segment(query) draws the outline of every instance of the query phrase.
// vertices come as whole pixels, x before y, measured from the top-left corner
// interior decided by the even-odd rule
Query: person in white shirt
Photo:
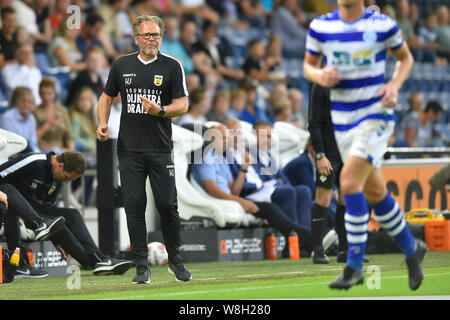
[[[34,51],[32,45],[27,43],[23,44],[19,45],[16,55],[16,62],[4,66],[1,73],[3,83],[4,91],[9,100],[14,89],[22,86],[30,88],[32,90],[35,101],[38,106],[42,102],[39,93],[39,84],[42,79],[42,72],[36,67],[36,63],[34,57]]]

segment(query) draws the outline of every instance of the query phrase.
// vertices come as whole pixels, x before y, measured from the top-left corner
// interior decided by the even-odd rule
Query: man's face
[[[242,135],[240,123],[236,122],[231,122],[226,125],[227,130],[227,141],[228,141],[227,145],[234,148],[234,149],[238,149],[239,145],[241,141]]]
[[[17,107],[19,111],[22,115],[23,117],[27,117],[29,114],[33,112],[35,108],[34,99],[33,95],[30,93],[25,93],[22,97],[18,99],[17,103]]]
[[[142,53],[151,58],[155,57],[158,52],[162,42],[161,32],[160,28],[156,22],[150,21],[145,21],[140,24],[138,32],[140,35],[136,35],[135,42],[140,49]],[[150,35],[148,34],[161,36],[157,40],[152,36],[146,40],[144,35]]]
[[[257,142],[259,150],[266,151],[270,149],[271,143],[272,130],[271,126],[267,125],[262,125],[257,128],[256,132],[257,136]]]
[[[54,180],[67,183],[71,181],[76,180],[81,175],[79,175],[75,172],[70,172],[64,171],[64,166],[62,163],[57,166],[53,166],[52,169],[53,176]]]
[[[9,13],[11,14],[6,14],[2,22],[2,29],[6,31],[7,32],[15,32],[15,31],[17,27],[17,17],[15,13]]]
[[[26,64],[31,58],[32,60],[34,55],[32,46],[27,45],[20,47],[17,53],[16,60],[21,64]]]

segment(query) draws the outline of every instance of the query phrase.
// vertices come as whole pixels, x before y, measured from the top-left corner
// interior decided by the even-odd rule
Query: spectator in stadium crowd
[[[172,15],[165,19],[165,27],[164,38],[160,50],[163,53],[171,55],[177,58],[181,61],[183,61],[183,68],[186,75],[191,74],[194,70],[194,66],[191,58],[181,43],[179,39],[180,29],[180,17]]]
[[[449,9],[446,5],[441,5],[436,9],[437,17],[437,36],[438,48],[437,52],[438,56],[443,58],[447,60],[447,63],[450,63],[450,26],[449,13]]]
[[[206,117],[208,121],[212,121],[223,122],[228,118],[228,114],[230,106],[230,94],[225,90],[220,90],[222,91],[217,91],[213,98],[212,103],[212,109],[207,113]]]
[[[94,114],[94,107],[97,103],[97,97],[90,87],[81,87],[77,92],[73,102],[70,106],[69,111],[72,135],[75,142],[75,150],[82,152],[86,159],[89,168],[96,168],[96,122]],[[84,205],[88,205],[91,197],[94,179],[90,176],[85,178],[84,201]],[[77,197],[81,196],[80,192],[84,192],[80,189],[81,179],[73,180],[72,187],[73,195],[79,204]],[[74,192],[78,190],[79,192]]]
[[[312,197],[314,197],[316,192],[316,187],[315,183],[316,177],[316,163],[315,161],[316,157],[314,149],[312,145],[311,137],[309,138],[303,153],[299,156],[290,161],[282,170],[283,174],[287,177],[289,181],[293,186],[302,185],[309,187]]]
[[[108,257],[102,253],[93,240],[79,211],[75,209],[59,207],[56,204],[57,197],[63,186],[63,182],[67,183],[80,177],[86,170],[86,161],[81,153],[73,151],[67,151],[58,155],[51,153],[25,153],[15,157],[0,165],[0,169],[3,173],[0,177],[0,184],[8,183],[14,186],[22,195],[39,215],[50,219],[61,216],[65,219],[65,225],[60,231],[52,235],[50,239],[55,247],[61,254],[63,260],[67,260],[70,255],[86,269],[93,269],[94,275],[124,274],[130,267],[132,262]]]
[[[287,73],[286,75],[284,60],[282,54],[282,42],[280,37],[274,35],[269,37],[266,49],[266,59],[272,59],[277,61],[271,68],[269,71],[269,76],[272,81],[277,82],[286,82],[287,78]]]
[[[264,28],[267,26],[270,15],[270,11],[266,10],[263,5],[262,1],[256,0],[244,0],[236,2],[237,6],[237,10],[239,15],[240,20],[246,21],[250,27],[257,28]]]
[[[248,122],[252,124],[259,120],[263,120],[270,121],[270,120],[266,113],[265,106],[260,105],[260,97],[258,96],[257,87],[253,82],[247,81],[241,87],[245,90],[246,94],[246,102],[245,107],[241,113],[240,113],[238,119]]]
[[[305,27],[306,19],[304,14],[300,9],[299,0],[282,0],[276,10],[271,20],[270,28],[271,34],[276,35],[280,37],[283,45],[283,56],[287,58],[300,58],[304,57],[305,51],[305,45],[307,32]]]
[[[10,102],[9,108],[0,118],[0,128],[18,134],[27,140],[28,145],[26,151],[40,152],[36,131],[36,120],[32,113],[35,108],[34,98],[31,89],[24,87],[18,87],[13,92]]]
[[[81,152],[86,156],[90,156],[91,158],[95,158],[96,146],[96,124],[94,114],[94,107],[97,102],[97,97],[90,87],[81,87],[77,92],[73,102],[70,106],[69,111],[72,135],[75,142],[75,149]]]
[[[105,22],[99,14],[95,13],[92,13],[87,16],[85,21],[81,28],[80,32],[77,36],[75,40],[78,50],[82,55],[82,60],[85,60],[88,50],[93,47],[98,47],[104,50],[106,50],[102,41],[100,38]],[[113,55],[116,52],[112,52]]]
[[[71,82],[65,104],[68,106],[72,105],[76,92],[82,87],[90,87],[99,99],[104,87],[102,78],[100,73],[103,68],[106,68],[107,63],[104,51],[99,47],[93,47],[87,51],[87,55],[85,61],[86,65],[86,69],[79,72],[78,73],[75,79]]]
[[[275,108],[275,104],[278,100],[286,98],[288,98],[288,89],[285,83],[283,82],[278,82],[273,84],[270,91],[269,95],[266,100],[266,109],[268,114],[273,117],[274,116]]]
[[[206,90],[203,88],[198,88],[191,92],[189,96],[190,101],[189,106],[188,112],[184,114],[179,117],[176,123],[181,126],[188,123],[197,124],[203,124],[207,121],[206,116],[211,106],[211,100],[206,93]]]
[[[291,122],[292,111],[291,102],[288,98],[280,98],[274,102],[273,109],[274,117],[274,121]]]
[[[34,11],[31,6],[33,0],[25,0],[21,1],[7,1],[12,3],[12,7],[16,11],[17,15],[17,22],[19,27],[24,30],[29,37],[26,41],[32,41],[38,31],[38,27],[36,21],[36,15]]]
[[[16,13],[14,9],[9,7],[1,9],[1,13],[2,23],[0,33],[0,68],[7,64],[15,62],[15,58],[17,49],[19,44],[20,34],[17,24],[17,17]]]
[[[215,23],[220,23],[220,17],[218,13],[211,9],[208,5],[206,0],[167,0],[171,5],[176,8],[176,12],[180,15],[183,16],[187,15],[191,15],[202,20],[210,20]]]
[[[33,36],[35,40],[34,47],[35,53],[40,53],[47,54],[48,47],[51,42],[53,38],[53,31],[51,27],[49,16],[50,12],[50,0],[36,0],[32,2],[32,7],[36,15],[36,22],[38,30]]]
[[[51,26],[54,32],[57,32],[60,26],[60,24],[63,19],[68,16],[67,9],[71,4],[71,0],[56,0],[53,2],[53,6],[49,15]]]
[[[307,123],[307,110],[305,110],[304,105],[304,99],[303,94],[299,89],[295,88],[290,88],[288,91],[288,98],[290,99],[291,103],[292,110],[291,121],[298,127],[302,129],[306,129]]]
[[[230,108],[228,114],[229,117],[232,117],[239,118],[244,109],[246,105],[246,101],[247,99],[245,90],[241,88],[237,88],[230,91]]]
[[[44,78],[39,85],[39,91],[42,102],[33,113],[36,119],[37,127],[37,135],[40,149],[45,152],[53,151],[58,154],[69,150],[75,150],[75,144],[72,136],[70,118],[66,107],[60,104],[60,103],[56,97],[55,84],[54,80],[50,78]]]
[[[311,190],[306,186],[302,185],[292,186],[289,181],[280,169],[274,157],[271,153],[272,123],[265,121],[258,121],[253,126],[257,139],[257,154],[255,162],[252,165],[262,180],[264,184],[276,181],[275,189],[272,195],[272,201],[282,207],[284,212],[288,214],[291,220],[309,229],[311,228],[311,209],[313,204]],[[294,199],[293,205],[294,209],[289,215],[287,206],[289,203],[288,197]]]
[[[76,44],[76,40],[81,31],[77,28],[68,28],[67,25],[67,17],[61,20],[59,27],[53,40],[49,48],[49,57],[53,67],[68,67],[75,77],[76,72],[83,71],[86,67],[86,63],[82,61],[83,56]]]
[[[273,67],[282,62],[280,57],[266,57],[266,49],[263,40],[259,39],[254,39],[249,41],[247,47],[248,47],[249,55],[244,62],[241,68],[250,80],[256,80],[260,83],[267,83],[270,85],[270,81],[276,81],[278,77],[273,77],[269,74]]]
[[[444,110],[438,101],[432,100],[427,103],[424,109],[410,108],[407,113],[403,116],[397,136],[397,146],[403,142],[405,147],[433,147],[436,142],[435,140],[434,142],[435,134],[434,128],[436,123],[442,115]]]
[[[212,143],[212,148],[204,155],[202,163],[196,163],[192,165],[192,176],[209,195],[215,198],[235,201],[239,203],[245,212],[255,215],[255,217],[268,220],[270,226],[278,229],[287,239],[293,229],[299,236],[300,248],[309,254],[312,250],[311,243],[311,234],[310,230],[296,223],[289,219],[278,205],[270,202],[258,201],[251,201],[239,196],[248,170],[250,166],[249,158],[245,159],[241,166],[241,170],[237,178],[233,179],[230,167],[225,156],[223,154],[227,147],[228,139],[226,138],[227,132],[225,126],[220,125],[211,127],[208,131],[208,138]],[[285,257],[288,256],[287,251],[288,245],[283,252]]]
[[[103,25],[98,35],[109,58],[116,58],[121,52],[127,48],[127,42],[122,42],[123,34],[120,28],[119,19],[119,12],[126,11],[129,5],[129,0],[108,0],[103,2],[96,12],[103,19]],[[131,34],[130,32],[128,40],[131,41]],[[130,19],[128,23],[132,23]]]
[[[319,16],[330,12],[336,9],[337,8],[336,3],[336,1],[320,0],[306,0],[305,2],[304,0],[304,5],[303,10],[304,8],[305,13],[310,13],[314,15],[315,16]],[[366,3],[366,7],[367,6],[371,4]]]
[[[409,16],[411,9],[411,7],[408,0],[398,0],[395,7],[396,11],[396,20],[400,29],[401,29],[404,39],[406,40],[412,51],[415,55],[415,49],[419,47],[419,41],[416,35],[416,31],[414,26]]]
[[[39,93],[39,84],[42,78],[42,73],[36,66],[36,62],[34,56],[33,46],[27,43],[23,43],[18,46],[15,59],[15,62],[5,65],[1,71],[4,92],[7,97],[11,97],[12,92],[15,88],[23,86],[28,87],[32,90],[35,102],[40,105],[41,100]]]
[[[213,67],[223,78],[221,82],[224,85],[229,82],[228,87],[235,87],[236,82],[244,79],[246,74],[240,69],[236,69],[232,66],[233,54],[233,50],[232,46],[226,38],[218,35],[217,32],[217,24],[209,20],[204,20],[202,27],[202,35],[194,45],[193,48],[196,52],[203,52],[211,58],[213,65]]]
[[[211,58],[203,52],[195,52],[194,47],[193,49],[194,44],[197,40],[197,26],[195,21],[186,18],[182,21],[180,31],[180,42],[187,53],[191,57],[194,67],[194,72],[198,74],[200,78],[200,84],[204,86],[206,75],[212,73],[216,73],[213,67],[213,63]]]
[[[436,63],[436,51],[438,47],[437,38],[437,32],[436,23],[437,25],[436,12],[430,11],[425,15],[424,23],[420,25],[417,35],[420,45],[420,50],[416,58],[418,62],[432,63]]]
[[[408,16],[413,26],[414,30],[417,35],[419,27],[422,23],[423,23],[421,18],[418,5],[415,3],[411,3],[409,7],[409,11]]]

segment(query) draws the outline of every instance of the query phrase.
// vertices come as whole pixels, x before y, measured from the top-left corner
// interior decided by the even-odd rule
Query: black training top
[[[16,155],[6,162],[0,165],[0,184],[11,184],[21,193],[34,209],[45,211],[46,208],[55,206],[57,195],[63,183],[53,179],[51,158],[54,153],[49,153],[24,153]]]
[[[145,61],[139,57],[139,52],[119,57],[112,65],[104,91],[109,97],[115,97],[120,92],[122,100],[122,110],[118,142],[117,146],[118,150],[135,151],[169,152],[173,149],[171,119],[147,114],[143,107],[139,96],[143,96],[163,107],[171,104],[173,99],[188,96],[184,72],[181,63],[173,57],[160,53],[153,60]]]
[[[308,112],[309,124],[308,128],[310,133],[313,147],[316,153],[324,152],[327,158],[330,160],[340,161],[340,156],[336,142],[331,117],[331,111],[330,90],[315,83],[311,85]]]

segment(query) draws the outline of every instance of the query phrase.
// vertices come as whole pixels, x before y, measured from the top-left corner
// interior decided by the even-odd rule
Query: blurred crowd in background
[[[79,150],[95,160],[96,142],[96,104],[105,84],[111,63],[121,55],[137,51],[132,35],[132,24],[137,16],[146,14],[164,17],[166,25],[161,52],[177,57],[182,61],[190,97],[189,113],[173,120],[175,124],[221,122],[231,117],[251,123],[261,120],[272,122],[281,121],[290,122],[306,130],[310,83],[304,78],[302,69],[308,25],[316,16],[328,13],[337,8],[337,2],[332,0],[74,0],[0,0],[1,19],[0,40],[0,127],[24,136],[28,141],[30,151],[50,151]],[[400,92],[399,103],[396,109],[396,132],[392,139],[392,146],[423,147],[450,146],[450,25],[448,0],[388,0],[383,1],[366,1],[366,6],[374,6],[397,21],[415,57],[414,69]],[[117,137],[121,108],[120,95],[114,101],[110,122],[113,138]],[[395,59],[387,59],[387,75],[393,74]]]

